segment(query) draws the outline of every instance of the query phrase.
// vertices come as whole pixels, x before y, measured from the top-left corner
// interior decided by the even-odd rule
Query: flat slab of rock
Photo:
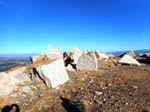
[[[66,83],[69,79],[68,74],[65,68],[63,59],[61,58],[59,59],[58,59],[51,63],[46,65],[42,65],[42,66],[36,68],[37,71],[41,78],[45,81],[46,85],[50,88],[55,88],[60,85]]]
[[[126,54],[119,60],[119,63],[124,64],[130,64],[140,66],[140,64],[137,60]]]
[[[98,64],[97,59],[94,52],[91,52],[91,53],[87,55],[83,55],[80,57],[76,66],[77,70],[98,70]]]

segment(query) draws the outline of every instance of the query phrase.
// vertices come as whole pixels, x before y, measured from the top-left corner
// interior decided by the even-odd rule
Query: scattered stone
[[[97,103],[100,105],[103,105],[103,101],[99,101],[98,99]]]
[[[31,88],[35,89],[36,91],[37,89],[37,87],[36,87],[32,85],[31,84]]]
[[[133,86],[134,89],[138,89],[138,86]]]
[[[95,91],[95,94],[98,95],[103,95],[103,92],[97,91]]]
[[[89,83],[93,83],[94,81],[94,77],[90,77]]]

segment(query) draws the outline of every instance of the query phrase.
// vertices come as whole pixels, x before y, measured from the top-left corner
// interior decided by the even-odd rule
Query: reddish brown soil
[[[29,96],[23,99],[24,100],[19,100],[18,104],[21,111],[22,112],[66,112],[66,110],[74,111],[70,109],[74,109],[75,111],[88,112],[149,112],[150,110],[150,66],[135,67],[133,66],[118,66],[114,67],[108,66],[109,67],[104,67],[100,68],[98,72],[91,71],[87,71],[69,72],[70,81],[56,89],[49,89],[42,83],[36,83],[32,84],[34,85],[39,89],[35,90],[35,91],[33,96]]]

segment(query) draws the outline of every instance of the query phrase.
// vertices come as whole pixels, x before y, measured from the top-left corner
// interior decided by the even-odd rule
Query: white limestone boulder
[[[77,70],[98,70],[98,64],[97,59],[94,52],[89,53],[91,54],[83,55],[80,57],[76,66]]]
[[[124,64],[128,64],[140,66],[140,64],[137,60],[126,54],[119,60],[119,63]]]
[[[58,59],[48,64],[45,64],[36,68],[36,69],[38,73],[42,79],[43,80],[45,81],[46,85],[50,88],[55,88],[60,85],[66,83],[69,79],[68,74],[65,68],[63,59],[61,58],[59,59]]]

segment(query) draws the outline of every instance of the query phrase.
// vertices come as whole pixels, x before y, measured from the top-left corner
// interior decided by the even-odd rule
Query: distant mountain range
[[[146,53],[150,53],[150,49],[144,49],[142,50],[134,50],[135,54],[137,55]],[[116,56],[119,56],[124,53],[128,51],[114,51],[112,52],[107,52],[107,54],[112,54]]]

